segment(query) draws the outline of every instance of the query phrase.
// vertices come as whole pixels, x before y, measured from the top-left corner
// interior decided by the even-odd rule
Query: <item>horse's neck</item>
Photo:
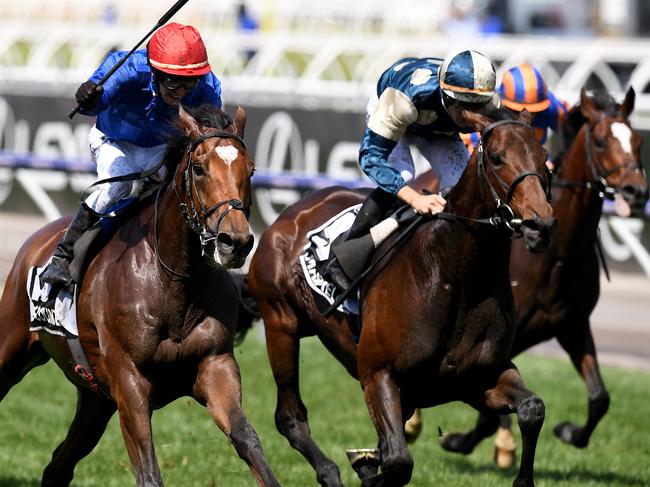
[[[506,270],[510,249],[510,237],[497,230],[491,224],[461,221],[433,223],[435,230],[426,232],[430,241],[428,252],[438,253],[449,265],[464,270],[459,274],[471,280],[476,273],[489,272],[502,266]],[[475,165],[470,165],[457,184],[448,196],[446,211],[456,216],[474,219],[486,219],[494,215],[495,203],[488,187],[482,184]],[[476,272],[465,272],[470,269]],[[435,229],[436,224],[441,228]]]
[[[162,190],[158,200],[152,207],[151,223],[148,238],[153,250],[157,249],[158,254],[163,263],[174,271],[183,274],[189,274],[194,262],[192,250],[198,237],[193,233],[186,223],[180,208],[178,199],[173,189],[172,183]]]
[[[561,183],[573,185],[569,187],[561,187],[553,193],[553,206],[555,215],[558,220],[557,237],[561,238],[564,233],[567,241],[573,240],[579,234],[590,239],[595,234],[602,212],[602,200],[596,188],[588,187],[583,183],[594,182],[592,170],[587,161],[587,154],[585,132],[589,127],[585,125],[565,154],[557,174],[557,178]]]

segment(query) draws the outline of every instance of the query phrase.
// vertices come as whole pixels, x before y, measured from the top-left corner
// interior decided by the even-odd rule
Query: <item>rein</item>
[[[220,201],[208,209],[206,209],[199,195],[196,191],[192,169],[193,165],[192,155],[201,143],[208,139],[215,138],[226,138],[236,140],[246,149],[246,145],[241,137],[234,133],[222,131],[214,131],[200,136],[190,142],[187,151],[188,160],[183,175],[183,185],[185,189],[185,195],[189,201],[189,209],[179,191],[178,185],[174,184],[174,191],[178,200],[181,213],[187,226],[199,236],[201,247],[201,255],[205,255],[205,247],[210,243],[216,241],[220,225],[229,212],[233,210],[243,211],[248,219],[249,210],[240,199],[231,199]],[[156,195],[154,215],[154,241],[155,251],[158,261],[165,270],[178,277],[185,278],[192,277],[188,274],[181,273],[172,269],[162,260],[159,250],[159,240],[157,224],[158,220],[158,204],[162,186],[160,186]],[[212,232],[207,226],[207,219],[217,210],[226,204],[230,206],[218,217],[216,232]],[[173,181],[177,179],[180,163],[176,169]],[[198,202],[198,209],[194,202],[194,195]]]

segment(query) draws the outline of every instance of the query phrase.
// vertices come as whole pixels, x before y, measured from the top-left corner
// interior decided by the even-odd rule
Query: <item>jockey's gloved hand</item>
[[[92,107],[101,96],[103,92],[103,86],[99,85],[92,81],[88,80],[81,84],[77,90],[75,96],[76,100],[80,107],[84,109],[88,109]]]

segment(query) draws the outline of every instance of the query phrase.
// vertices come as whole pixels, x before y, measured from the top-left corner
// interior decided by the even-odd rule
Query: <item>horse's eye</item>
[[[205,171],[202,165],[198,164],[193,164],[192,166],[192,170],[195,176],[201,176],[205,175]]]
[[[597,149],[601,150],[605,148],[607,144],[605,139],[600,137],[596,137],[594,140],[595,145]]]
[[[492,154],[490,157],[490,159],[492,163],[495,167],[501,166],[503,163],[503,161],[500,155],[496,154]]]

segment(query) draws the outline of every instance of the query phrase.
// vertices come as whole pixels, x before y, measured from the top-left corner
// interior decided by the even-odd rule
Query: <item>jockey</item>
[[[369,101],[367,111],[367,127],[360,146],[360,167],[377,186],[363,204],[352,226],[341,242],[332,244],[332,252],[336,258],[331,258],[324,271],[339,289],[348,289],[351,280],[360,274],[371,255],[376,243],[375,235],[384,232],[373,228],[397,200],[407,203],[419,214],[432,215],[441,212],[446,202],[439,194],[421,194],[406,184],[415,177],[415,169],[409,146],[416,146],[440,178],[442,191],[455,186],[468,162],[466,148],[457,133],[472,131],[459,121],[456,108],[478,112],[495,98],[496,71],[490,59],[477,51],[465,50],[442,59],[432,58],[407,58],[397,61],[381,75],[377,85],[377,93]]]
[[[548,136],[548,128],[556,132],[563,118],[570,109],[570,105],[566,102],[559,99],[549,90],[541,74],[535,67],[526,63],[514,67],[506,71],[497,90],[501,98],[502,105],[513,110],[520,111],[524,109],[533,114],[532,124],[537,138],[543,145],[546,141]],[[463,134],[463,139],[470,153],[478,142],[479,134]]]
[[[103,179],[152,169],[160,163],[165,153],[167,137],[171,128],[170,121],[178,114],[178,103],[194,107],[207,103],[221,107],[221,83],[211,71],[205,46],[198,31],[193,26],[170,23],[156,30],[145,49],[135,51],[103,86],[96,83],[128,52],[117,51],[110,54],[86,82],[81,84],[75,95],[82,114],[97,117],[89,134],[90,154],[96,164],[99,178]],[[68,267],[73,255],[72,250],[74,242],[102,216],[111,210],[120,201],[142,193],[142,184],[135,180],[104,183],[83,202],[54,253],[51,262],[40,278],[54,287],[69,286],[72,282]],[[164,177],[164,168],[155,175]]]

